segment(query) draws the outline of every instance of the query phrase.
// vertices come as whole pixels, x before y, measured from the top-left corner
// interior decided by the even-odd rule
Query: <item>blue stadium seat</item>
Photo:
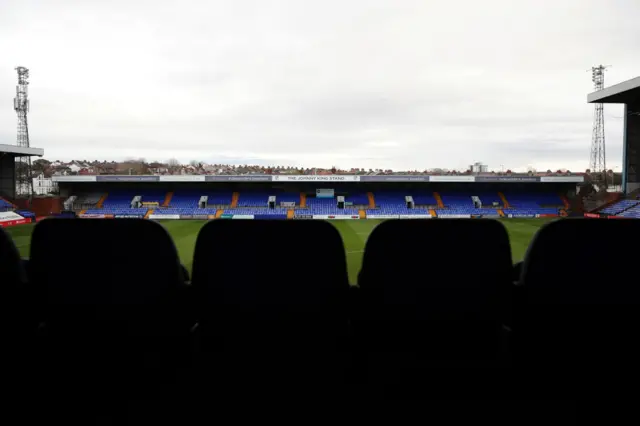
[[[640,204],[640,200],[630,200],[622,200],[616,203],[611,205],[600,211],[600,213],[614,215],[619,215],[625,217],[640,217],[636,208],[634,208]]]

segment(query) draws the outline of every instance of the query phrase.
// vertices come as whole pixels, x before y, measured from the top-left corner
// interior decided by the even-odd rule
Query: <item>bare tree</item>
[[[178,171],[180,167],[180,163],[177,159],[173,158],[167,160],[167,165],[169,170],[172,174]]]

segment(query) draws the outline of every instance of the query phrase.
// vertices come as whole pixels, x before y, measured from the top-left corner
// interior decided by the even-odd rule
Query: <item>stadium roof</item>
[[[596,92],[589,94],[587,98],[587,103],[600,103],[623,104],[629,104],[637,102],[640,102],[640,77],[636,77],[636,78],[617,84]]]
[[[38,156],[42,157],[44,154],[44,150],[41,148],[30,148],[13,145],[0,144],[0,153],[11,154],[18,156]]]

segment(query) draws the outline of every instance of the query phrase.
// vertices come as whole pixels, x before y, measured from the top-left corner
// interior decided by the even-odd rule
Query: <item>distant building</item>
[[[57,183],[53,182],[53,178],[47,178],[42,174],[41,174],[33,179],[33,186],[34,194],[37,195],[43,196],[57,193],[58,187]]]
[[[469,166],[469,171],[470,169],[472,173],[488,173],[488,166],[478,162]]]

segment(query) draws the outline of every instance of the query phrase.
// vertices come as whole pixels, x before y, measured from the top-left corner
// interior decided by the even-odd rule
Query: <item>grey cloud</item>
[[[640,75],[640,31],[637,25],[640,3],[623,0],[612,0],[604,6],[595,0],[537,1],[488,0],[463,2],[370,0],[365,3],[331,0],[316,2],[248,0],[240,1],[114,1],[104,4],[63,0],[58,2],[5,0],[0,18],[0,130],[0,138],[14,140],[15,115],[11,108],[15,82],[13,67],[19,64],[32,68],[30,125],[33,145],[45,148],[46,157],[65,159],[80,157],[114,159],[132,157],[248,163],[422,169],[432,167],[462,168],[477,160],[492,166],[554,168],[586,169],[591,135],[592,108],[584,101],[591,88],[587,68],[601,62],[615,65],[606,75],[609,84]],[[621,120],[606,119],[610,162],[621,162]],[[618,107],[607,107],[607,115],[622,116]]]

